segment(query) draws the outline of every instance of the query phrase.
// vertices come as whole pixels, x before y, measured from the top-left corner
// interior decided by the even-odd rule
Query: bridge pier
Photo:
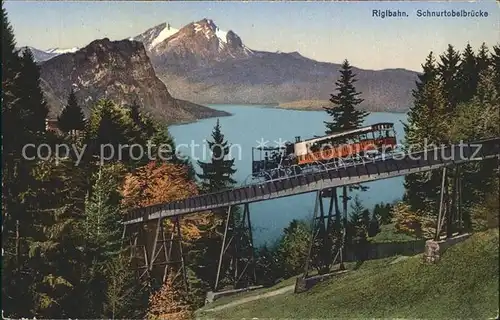
[[[236,290],[242,281],[246,287],[256,283],[255,262],[253,240],[250,216],[249,204],[247,202],[244,206],[243,216],[239,217],[235,216],[234,207],[228,206],[224,234],[219,259],[214,289],[214,293],[218,291],[221,281],[223,277],[222,272],[232,271],[233,286]],[[229,259],[229,266],[224,265],[226,259]]]
[[[330,189],[326,190],[320,190],[316,192],[316,197],[313,215],[310,241],[308,255],[306,259],[305,268],[303,278],[307,278],[309,275],[311,263],[318,269],[320,274],[326,274],[330,272],[332,266],[338,261],[342,267],[343,263],[343,254],[346,228],[341,223],[342,217],[333,215],[333,210],[336,194]],[[327,212],[324,211],[323,198],[327,191],[331,192],[327,196],[329,199],[329,207]]]
[[[130,261],[133,269],[137,271],[138,280],[147,282],[154,289],[159,288],[165,281],[167,277],[171,272],[175,272],[174,277],[174,282],[181,281],[186,293],[188,290],[187,279],[180,226],[180,217],[172,217],[170,221],[166,219],[159,219],[142,224],[124,225],[123,237],[124,243],[127,236],[129,240],[130,256]]]
[[[441,233],[444,229],[446,233],[446,238],[451,238],[456,233],[461,234],[464,228],[463,224],[462,201],[462,188],[460,176],[460,167],[457,165],[454,170],[446,167],[442,168],[442,177],[440,195],[440,200],[435,233],[434,240],[437,241],[441,239]],[[452,172],[451,177],[452,175],[451,198],[448,189],[448,170]]]

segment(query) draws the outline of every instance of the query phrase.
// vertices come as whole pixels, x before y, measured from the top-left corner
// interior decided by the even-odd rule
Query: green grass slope
[[[390,318],[485,319],[497,317],[499,305],[499,235],[498,230],[492,230],[474,235],[467,240],[448,249],[442,256],[442,260],[436,265],[423,264],[421,254],[394,264],[378,263],[351,272],[339,278],[326,281],[316,286],[308,292],[300,294],[289,293],[250,302],[222,310],[198,313],[199,318],[215,319],[270,318],[307,319],[316,318]]]

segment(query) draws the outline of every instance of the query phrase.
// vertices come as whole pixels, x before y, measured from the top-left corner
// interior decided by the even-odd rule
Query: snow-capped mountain
[[[41,62],[46,61],[52,58],[61,54],[68,53],[73,53],[79,50],[79,48],[77,47],[66,49],[56,48],[52,48],[45,50],[38,49],[30,46],[24,46],[26,47],[17,48],[21,54],[24,50],[29,49],[32,53],[35,61],[37,62]]]
[[[75,47],[71,48],[52,48],[45,50],[45,52],[57,55],[67,53],[73,53],[79,50],[81,48]]]
[[[157,45],[162,42],[166,39],[179,31],[179,29],[174,28],[168,23],[163,23],[147,30],[143,33],[137,36],[131,38],[128,40],[133,40],[142,42],[148,51],[153,49]]]
[[[156,26],[133,38],[134,40],[143,42],[154,65],[161,70],[167,70],[172,73],[176,70],[181,73],[201,67],[205,67],[222,61],[247,58],[253,54],[254,52],[243,44],[239,36],[231,30],[227,31],[222,30],[210,19],[205,18],[199,21],[190,23],[180,29],[174,28],[167,23]]]
[[[332,87],[338,77],[339,64],[316,61],[303,56],[297,52],[268,52],[249,49],[235,32],[231,30],[225,31],[219,28],[213,20],[205,18],[199,21],[190,23],[178,29],[166,22],[151,28],[138,35],[124,40],[134,45],[141,42],[157,76],[164,82],[174,97],[198,103],[245,103],[258,104],[296,102],[305,100],[312,101],[327,101],[332,93]],[[417,74],[411,70],[395,69],[375,71],[354,68],[358,80],[357,87],[363,94],[363,108],[374,111],[404,111],[412,102],[411,93]],[[43,61],[66,52],[75,51],[71,49],[52,49],[39,52],[39,61]]]
[[[23,46],[25,47],[16,48],[19,52],[20,56],[26,50],[30,50],[32,54],[35,61],[38,62],[42,62],[48,60],[57,55],[56,53],[51,53],[29,46]]]

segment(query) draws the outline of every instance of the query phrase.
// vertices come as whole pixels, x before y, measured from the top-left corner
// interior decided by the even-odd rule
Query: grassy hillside
[[[384,225],[380,226],[380,232],[369,240],[373,241],[371,242],[378,242],[376,243],[385,242],[399,242],[416,240],[417,238],[413,236],[402,233],[397,233],[395,227],[394,223],[392,224]]]
[[[499,306],[499,254],[498,250],[499,240],[498,229],[476,234],[464,242],[450,248],[443,254],[441,262],[436,265],[423,264],[421,254],[394,264],[384,263],[367,263],[367,266],[351,272],[340,278],[330,280],[318,285],[308,292],[300,294],[289,293],[250,302],[223,310],[199,313],[200,318],[222,319],[261,318],[291,318],[295,319],[314,318],[434,318],[445,319],[450,318],[485,319],[496,317]]]

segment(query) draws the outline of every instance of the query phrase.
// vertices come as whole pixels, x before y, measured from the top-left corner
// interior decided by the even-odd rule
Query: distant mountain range
[[[334,84],[338,77],[339,64],[316,61],[303,56],[297,52],[288,53],[259,51],[248,48],[234,31],[222,31],[211,19],[202,19],[177,29],[166,23],[162,23],[126,40],[142,42],[158,77],[166,84],[173,97],[202,104],[211,103],[275,104],[285,107],[297,109],[319,109],[326,103],[334,89]],[[411,92],[415,85],[418,72],[402,69],[369,70],[353,68],[358,78],[356,85],[365,100],[360,107],[372,111],[388,111],[397,112],[406,111],[412,103]],[[42,51],[35,48],[34,55],[41,62],[58,55],[55,51]]]
[[[314,105],[318,106],[330,98],[330,94],[334,91],[334,84],[338,77],[339,64],[320,62],[305,57],[297,52],[287,53],[259,51],[248,48],[234,31],[222,31],[211,19],[204,19],[186,25],[178,30],[166,23],[156,26],[133,38],[143,42],[157,74],[167,85],[174,96],[198,103],[240,103],[294,105],[294,108],[308,108],[299,101],[315,101]],[[353,68],[359,81],[355,84],[365,100],[361,107],[373,111],[406,111],[412,103],[411,91],[414,87],[417,76],[416,72],[403,69],[389,69],[377,71]]]

